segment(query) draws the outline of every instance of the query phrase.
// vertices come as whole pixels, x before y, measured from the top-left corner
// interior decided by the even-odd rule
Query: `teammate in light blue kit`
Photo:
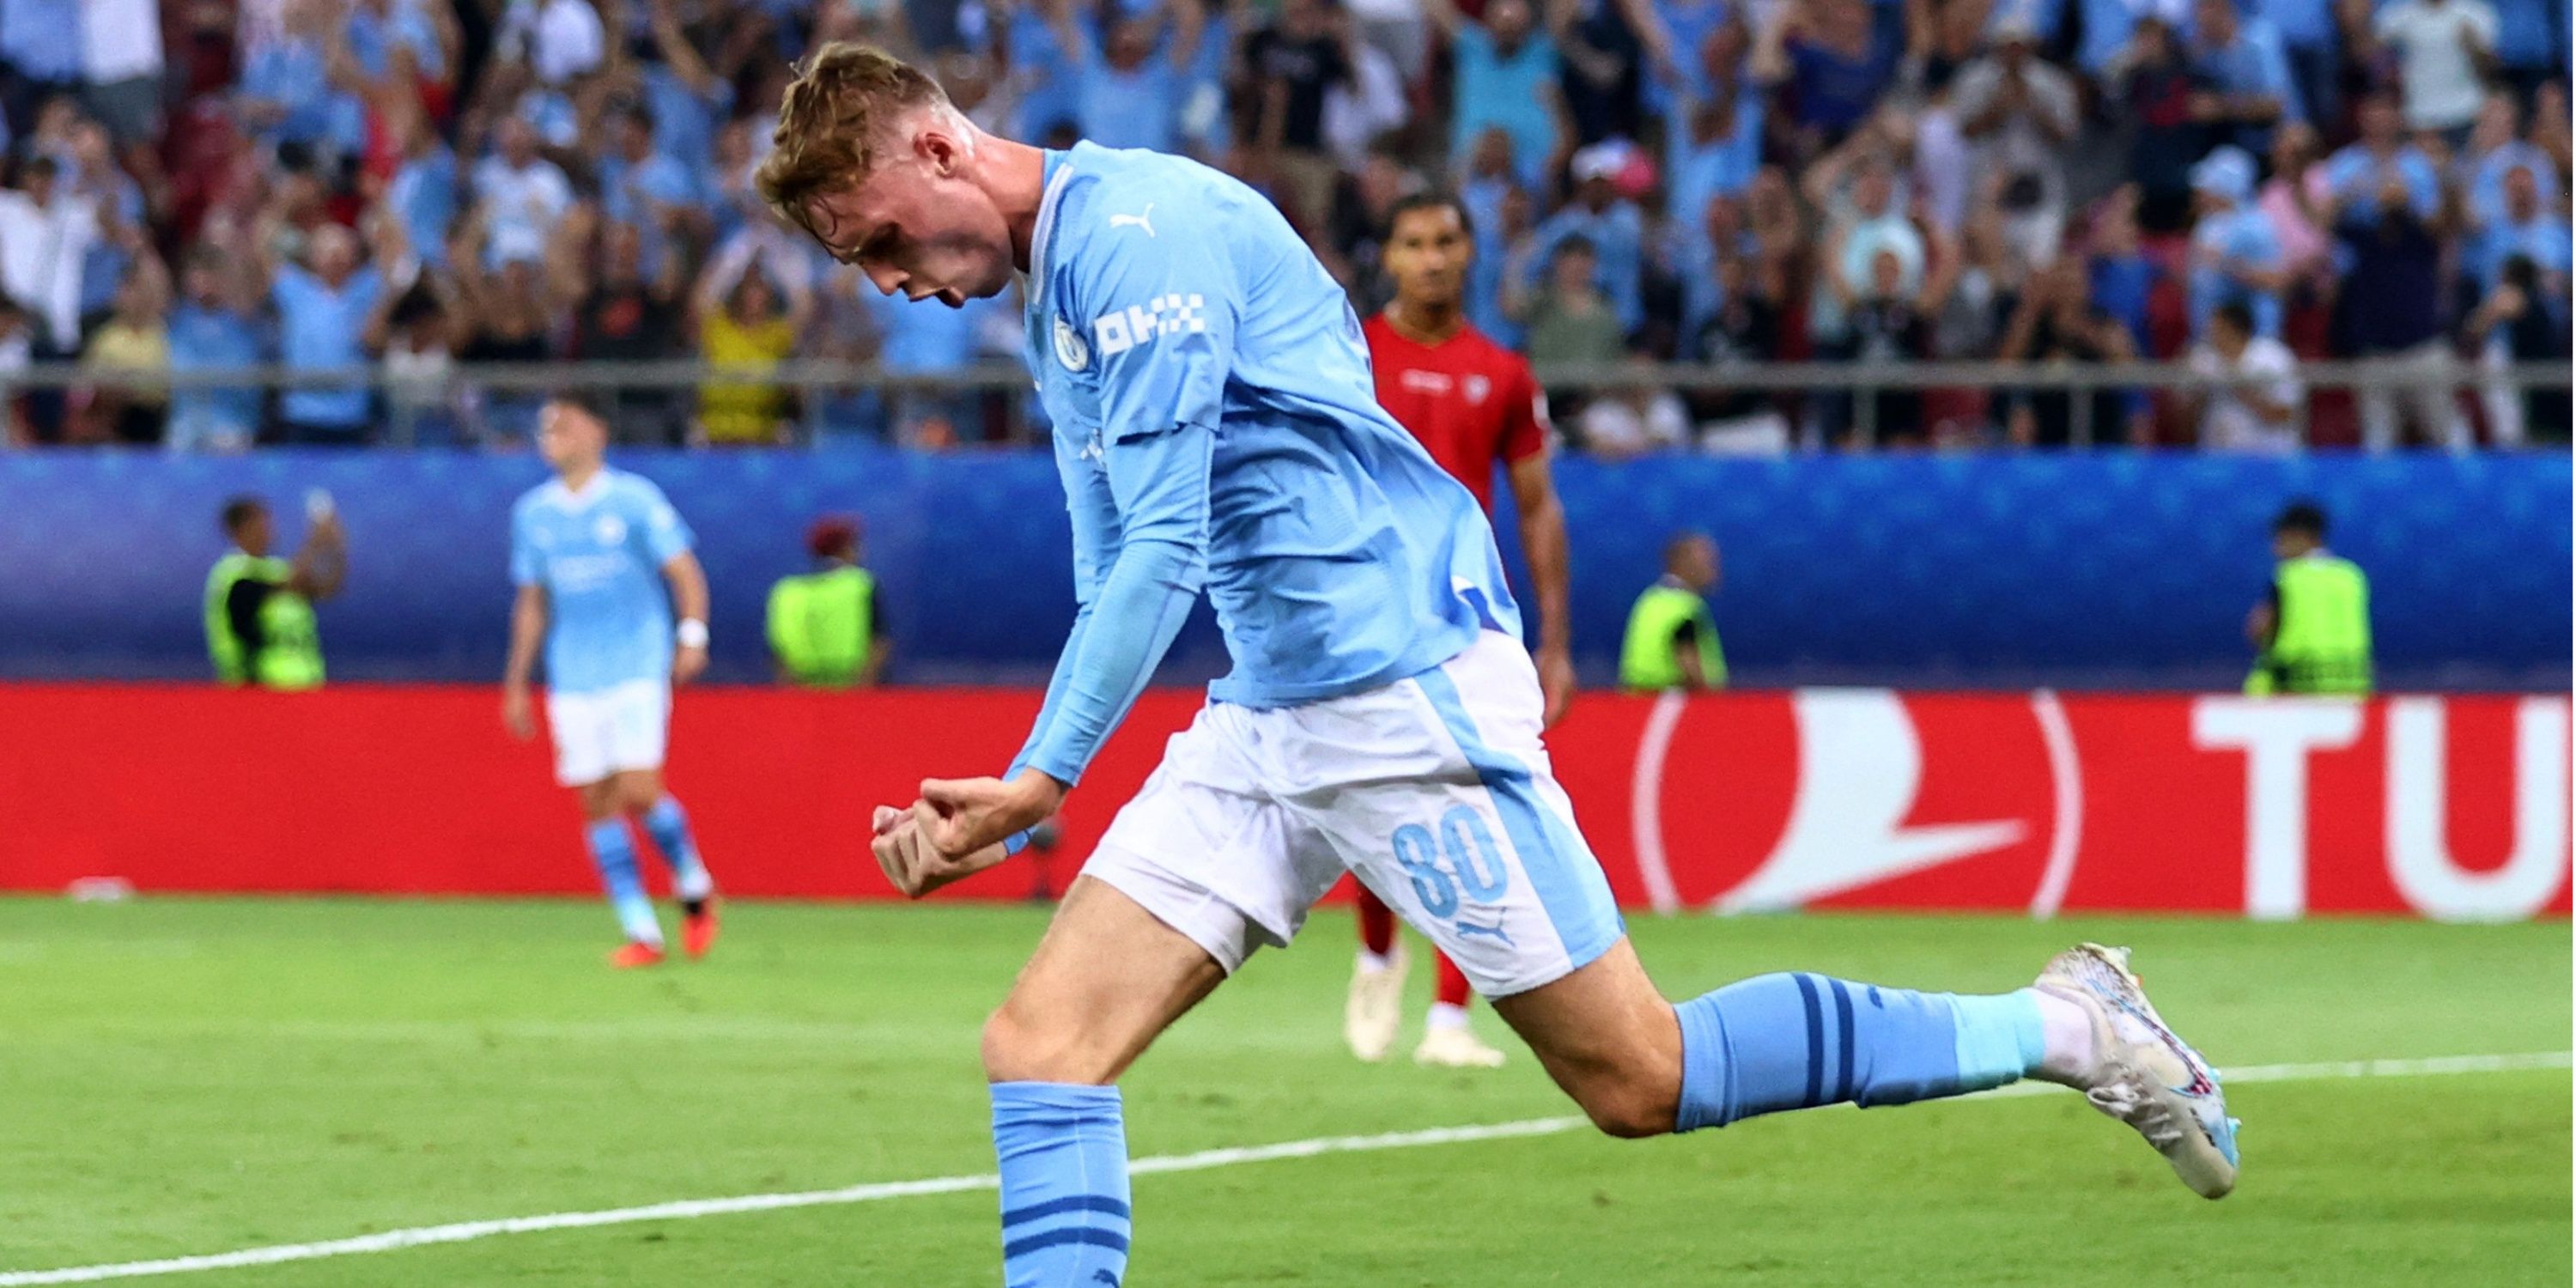
[[[534,734],[529,678],[541,640],[545,649],[548,721],[555,746],[558,782],[579,793],[585,820],[585,837],[627,941],[610,958],[620,968],[654,965],[664,959],[662,930],[642,882],[627,818],[639,820],[672,871],[674,891],[683,909],[683,947],[692,959],[706,954],[717,932],[712,885],[681,806],[663,787],[662,777],[672,685],[693,679],[707,664],[707,590],[687,526],[653,482],[604,465],[607,428],[597,409],[579,396],[558,395],[540,411],[539,448],[559,477],[526,493],[513,507],[510,573],[517,590],[504,690],[504,724],[522,740]]]
[[[1177,157],[1090,147],[1048,154],[977,131],[922,74],[870,48],[832,44],[790,86],[760,186],[772,204],[886,292],[963,304],[1027,274],[1029,360],[1051,420],[1072,518],[1080,610],[1035,729],[1004,778],[924,781],[919,802],[877,810],[875,855],[893,883],[916,895],[999,862],[1024,831],[1052,814],[1151,673],[1194,597],[1212,598],[1235,666],[1138,796],[1119,813],[983,1038],[1000,1172],[1005,1274],[1011,1288],[1118,1284],[1125,1274],[1131,1221],[1118,1077],[1157,1035],[1263,945],[1287,943],[1313,902],[1347,869],[1449,953],[1596,1124],[1617,1136],[1659,1135],[1835,1101],[1887,1104],[1962,1093],[2034,1075],[2073,1086],[2144,1133],[2195,1191],[2217,1198],[2235,1181],[2233,1133],[2211,1071],[2156,1018],[2118,951],[2085,945],[2052,959],[2035,987],[1994,997],[1926,994],[1799,974],[1764,975],[1675,1006],[1645,977],[1540,741],[1542,697],[1485,521],[1470,498],[1375,404],[1359,326],[1339,290],[1270,203],[1233,179]]]

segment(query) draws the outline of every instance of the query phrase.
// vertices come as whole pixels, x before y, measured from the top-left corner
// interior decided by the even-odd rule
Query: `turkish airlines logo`
[[[1739,874],[1745,855],[1731,855],[1719,870],[1734,877],[1718,891],[1682,890],[1665,850],[1667,801],[1706,797],[1731,768],[1722,756],[1673,754],[1682,719],[1695,707],[1683,694],[1665,694],[1647,720],[1632,780],[1631,821],[1641,878],[1652,905],[1662,912],[1704,900],[1717,912],[1789,910],[1970,860],[1991,860],[1974,887],[1991,900],[1999,882],[2038,915],[2053,915],[2071,876],[2082,825],[2082,785],[2071,734],[2054,694],[2034,693],[2017,719],[1982,698],[1972,722],[1940,721],[1931,726],[1939,755],[1926,758],[1926,730],[1899,694],[1882,690],[1810,690],[1788,695],[1796,752],[1786,815],[1770,847]]]
[[[2319,912],[2413,913],[2442,920],[2515,920],[2565,910],[2569,876],[2569,704],[2563,696],[2348,699],[2013,695],[1914,695],[1873,690],[1816,690],[1777,695],[1663,696],[1646,712],[1628,782],[1629,832],[1639,885],[1655,910],[1774,911],[1822,905],[2009,910],[2047,917],[2067,907],[2215,912],[2288,919]]]

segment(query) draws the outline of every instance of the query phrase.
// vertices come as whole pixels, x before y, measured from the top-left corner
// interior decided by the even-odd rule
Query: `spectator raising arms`
[[[346,368],[364,364],[364,322],[374,308],[384,283],[376,268],[363,263],[359,239],[346,226],[325,223],[306,240],[306,266],[269,261],[270,297],[278,315],[282,360],[293,367]],[[355,446],[367,442],[371,424],[369,391],[362,387],[314,387],[289,390],[279,400],[284,441],[302,445]],[[263,248],[276,239],[262,237]]]
[[[482,228],[483,268],[496,268],[509,261],[541,259],[556,224],[572,204],[572,189],[561,168],[538,154],[536,128],[517,114],[502,119],[497,126],[498,152],[476,165],[473,176]]]
[[[2484,100],[2484,81],[2493,67],[2498,28],[2497,11],[2485,0],[2397,0],[2378,9],[2370,32],[2394,54],[2403,91],[2405,123],[2414,130],[2448,134],[2454,149],[2462,142]]]
[[[2138,219],[2147,231],[2162,234],[2189,228],[2192,220],[2191,167],[2205,149],[2202,116],[2209,105],[2172,26],[2163,18],[2152,14],[2139,17],[2127,45],[2106,66],[2107,92],[2128,123],[2130,140],[2124,173],[2139,190]]]
[[[1060,44],[1070,55],[1077,123],[1086,138],[1107,147],[1176,151],[1181,132],[1182,84],[1196,60],[1203,22],[1197,0],[1179,0],[1110,21],[1105,39],[1095,38],[1076,15],[1076,0],[1039,0]],[[1311,71],[1300,63],[1291,72]]]
[[[713,265],[694,290],[690,315],[700,358],[726,376],[701,386],[697,431],[698,440],[715,445],[762,445],[786,440],[788,394],[759,378],[790,356],[812,307],[811,293],[799,282],[781,288],[755,259],[727,277]]]
[[[1785,0],[1771,7],[1758,35],[1750,67],[1757,82],[1785,87],[1795,112],[1786,123],[1784,146],[1790,155],[1804,162],[1841,141],[1868,119],[1897,71],[1899,43],[1870,0]]]
[[[15,185],[0,193],[0,288],[36,321],[36,350],[40,356],[68,356],[79,351],[83,270],[88,251],[102,236],[103,229],[98,200],[78,194],[62,180],[60,163],[51,155],[37,154],[18,162]]]
[[[574,354],[585,361],[640,363],[668,360],[685,354],[685,278],[680,254],[665,254],[647,270],[642,232],[630,223],[600,224],[594,238],[581,235],[590,213],[578,207],[555,261],[558,293],[578,301],[572,310]],[[617,441],[670,446],[685,436],[673,393],[662,388],[621,388],[604,401]]]
[[[1951,106],[1972,149],[1971,183],[1994,187],[2006,217],[2023,228],[2019,239],[2033,259],[2053,259],[2067,209],[2066,176],[2079,119],[2077,93],[2071,77],[2037,56],[2035,29],[2025,18],[2007,17],[1996,29],[1991,53],[1962,70],[1951,91]]]
[[[1275,24],[1251,35],[1244,49],[1252,93],[1249,135],[1255,146],[1262,170],[1277,180],[1291,220],[1312,239],[1321,238],[1339,168],[1325,150],[1323,115],[1326,91],[1351,79],[1354,60],[1347,17],[1328,5],[1328,0],[1282,0]]]
[[[456,311],[450,325],[463,339],[456,356],[469,363],[536,364],[553,357],[551,340],[564,276],[548,272],[545,243],[530,247],[514,240],[506,253],[494,251],[484,216],[470,217],[450,255]],[[543,399],[541,391],[521,388],[488,390],[479,397],[478,435],[486,442],[515,449],[532,446]]]
[[[2344,262],[2339,315],[2344,349],[2371,361],[2379,372],[2412,374],[2406,399],[2424,439],[2463,449],[2469,444],[2468,428],[2455,406],[2453,388],[2439,377],[2453,357],[2443,321],[2442,243],[2447,216],[2417,210],[2404,172],[2392,166],[2377,171],[2375,194],[2337,192],[2336,236]],[[2398,443],[2397,390],[2377,384],[2359,393],[2364,443],[2373,450],[2386,450]]]
[[[2204,128],[2208,143],[2233,145],[2255,156],[2268,154],[2273,131],[2281,123],[2306,119],[2278,36],[2263,18],[2240,16],[2235,0],[2195,0],[2189,49],[2192,69],[2198,84],[2192,103],[2192,118]]]
[[[1509,160],[1523,187],[1535,191],[1571,151],[1573,135],[1559,91],[1561,63],[1555,38],[1537,28],[1537,17],[1529,0],[1488,0],[1481,23],[1462,17],[1451,0],[1424,0],[1425,11],[1450,44],[1456,65],[1454,98],[1450,110],[1452,161],[1464,162],[1488,131],[1499,131],[1509,142]]]

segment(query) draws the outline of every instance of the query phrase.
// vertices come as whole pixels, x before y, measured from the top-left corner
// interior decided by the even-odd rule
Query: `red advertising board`
[[[2316,912],[2513,920],[2569,910],[2569,703],[2564,696],[2387,697],[2362,703],[2181,695],[1903,694],[1873,689],[1648,698],[1588,695],[1549,739],[1556,768],[1622,902],[1635,908],[1749,910],[1788,907],[2199,912],[2281,918]],[[0,686],[0,888],[50,891],[82,877],[119,876],[145,891],[575,894],[593,889],[570,796],[553,785],[545,746],[509,740],[490,690],[351,686],[295,696],[176,686]],[[915,690],[846,695],[704,688],[681,695],[669,775],[725,888],[739,896],[887,897],[865,849],[869,806],[910,801],[921,777],[996,771],[1018,747],[1039,695],[1013,690]],[[1051,884],[1060,886],[1201,699],[1194,692],[1150,692],[1069,802]],[[953,897],[1020,897],[1039,881],[1022,859],[953,889]]]

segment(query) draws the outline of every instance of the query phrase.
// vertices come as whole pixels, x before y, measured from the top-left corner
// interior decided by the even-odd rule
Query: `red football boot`
[[[691,961],[702,959],[712,947],[718,936],[719,926],[714,900],[711,898],[702,903],[699,912],[684,915],[682,931],[683,950]]]
[[[653,966],[665,961],[665,952],[661,946],[640,941],[630,941],[611,953],[608,960],[613,968],[622,970]]]

